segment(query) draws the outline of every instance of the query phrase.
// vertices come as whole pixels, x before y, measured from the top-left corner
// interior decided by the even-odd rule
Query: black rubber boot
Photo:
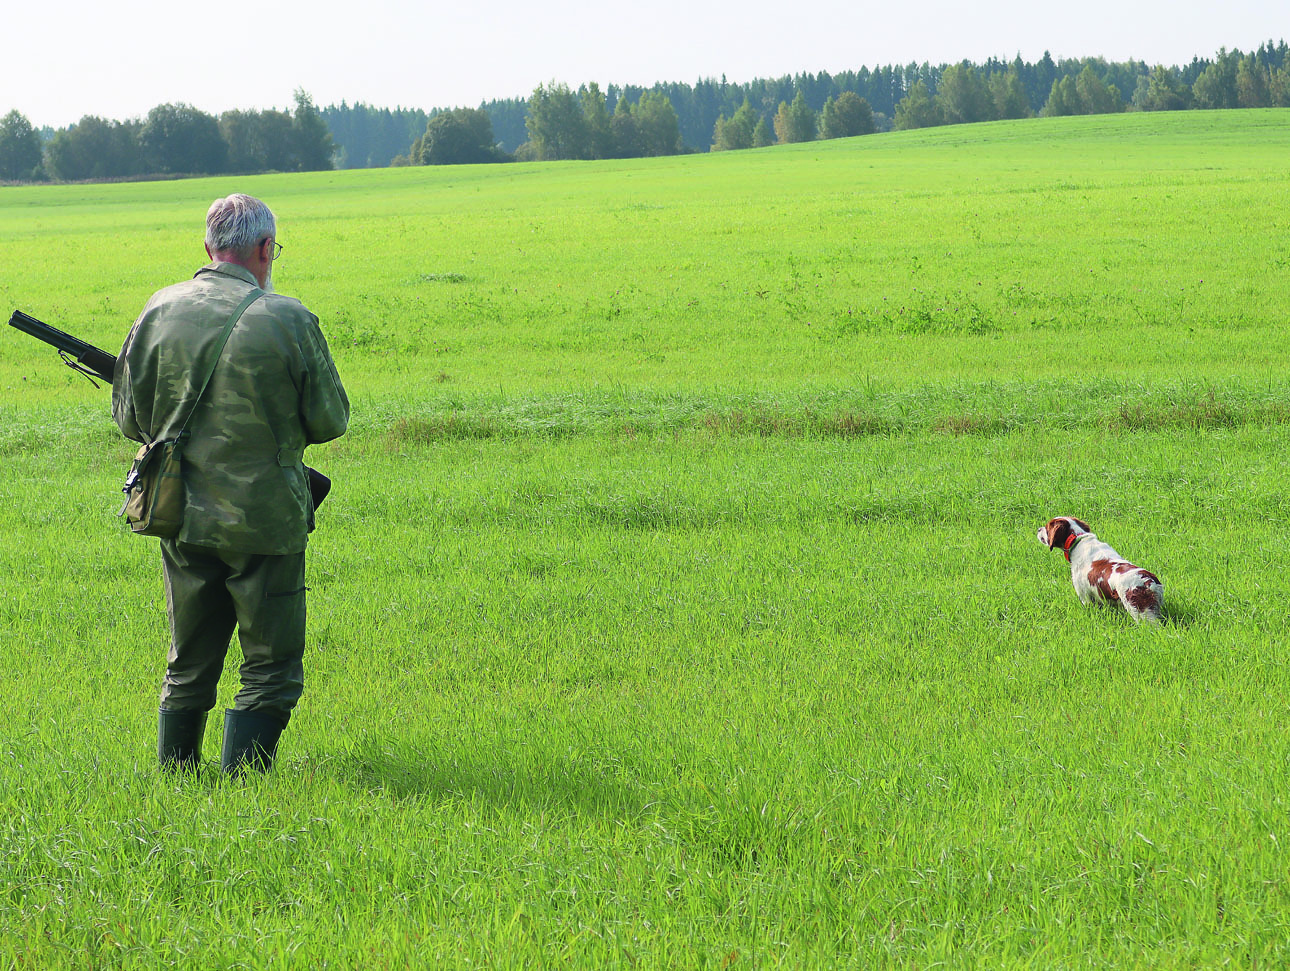
[[[266,773],[272,766],[279,738],[285,726],[281,718],[267,712],[226,709],[221,764],[223,773],[236,774],[247,768]]]
[[[207,720],[207,711],[175,711],[159,708],[158,749],[159,762],[164,769],[180,771],[195,771],[199,766],[201,758],[201,745]]]

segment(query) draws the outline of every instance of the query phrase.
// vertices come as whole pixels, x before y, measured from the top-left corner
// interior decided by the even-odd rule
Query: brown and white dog
[[[1038,530],[1038,540],[1049,548],[1062,550],[1071,566],[1071,579],[1082,604],[1109,602],[1120,603],[1135,621],[1145,620],[1159,624],[1163,618],[1163,585],[1155,575],[1125,560],[1109,545],[1099,540],[1085,523],[1072,517],[1057,517]]]

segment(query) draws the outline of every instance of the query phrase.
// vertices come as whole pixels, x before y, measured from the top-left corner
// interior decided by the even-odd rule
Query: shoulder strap
[[[251,290],[230,316],[225,325],[211,357],[199,390],[190,407],[176,438],[181,439],[187,436],[187,426],[204,394],[233,328],[245,311],[266,292],[257,286]]]

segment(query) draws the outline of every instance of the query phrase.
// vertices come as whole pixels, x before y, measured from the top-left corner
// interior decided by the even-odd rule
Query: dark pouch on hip
[[[178,438],[158,441],[143,445],[137,453],[124,485],[125,500],[118,515],[123,515],[134,533],[172,539],[179,531],[183,518],[185,493],[182,472],[182,450],[188,432],[183,432]]]

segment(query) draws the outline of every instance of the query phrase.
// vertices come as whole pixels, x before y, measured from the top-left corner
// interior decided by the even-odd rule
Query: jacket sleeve
[[[348,399],[316,317],[311,314],[301,329],[301,348],[305,362],[304,382],[301,393],[300,415],[308,444],[317,444],[333,440],[344,434],[347,428],[350,408]]]
[[[138,424],[134,403],[134,391],[132,384],[128,356],[137,327],[137,322],[126,340],[115,366],[112,388],[112,411],[113,417],[125,438],[142,443],[147,439]]]

